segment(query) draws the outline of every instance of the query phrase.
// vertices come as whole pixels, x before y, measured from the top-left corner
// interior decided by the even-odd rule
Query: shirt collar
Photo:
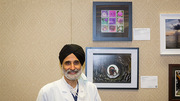
[[[79,80],[80,79],[86,81],[87,81],[87,78],[84,73],[81,73]]]

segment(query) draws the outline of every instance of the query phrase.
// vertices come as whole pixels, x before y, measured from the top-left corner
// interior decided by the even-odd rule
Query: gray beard
[[[77,73],[73,75],[67,73],[71,71],[73,71],[69,69],[67,71],[62,67],[63,68],[63,72],[65,77],[70,80],[77,80],[80,76],[82,72],[82,66],[80,70],[76,69],[74,71],[78,72]]]

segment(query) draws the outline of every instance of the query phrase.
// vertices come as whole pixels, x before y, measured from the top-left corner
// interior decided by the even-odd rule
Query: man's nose
[[[72,62],[71,65],[70,69],[72,70],[75,70],[75,66]]]

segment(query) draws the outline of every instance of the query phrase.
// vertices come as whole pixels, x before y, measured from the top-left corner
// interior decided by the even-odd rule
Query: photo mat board
[[[139,48],[119,48],[91,47],[87,47],[86,50],[86,75],[89,81],[93,82],[97,87],[98,88],[110,88],[129,89],[138,89],[138,81],[139,75],[138,77],[139,70],[138,72],[139,60]]]

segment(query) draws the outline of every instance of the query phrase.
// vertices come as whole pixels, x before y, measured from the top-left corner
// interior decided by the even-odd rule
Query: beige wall
[[[35,101],[40,88],[47,83],[59,79],[62,75],[59,67],[58,58],[58,54],[63,45],[67,43],[76,43],[84,47],[140,47],[139,68],[139,76],[158,76],[158,89],[145,89],[133,90],[100,89],[99,92],[103,101],[168,101],[168,64],[175,64],[180,63],[180,56],[160,56],[160,26],[160,13],[180,13],[180,0],[108,0],[111,1],[133,1],[133,28],[151,28],[151,41],[113,42],[92,42],[92,4],[93,0],[0,0],[0,101]],[[109,1],[107,0],[98,0],[101,1]],[[138,85],[142,85],[140,81]]]

